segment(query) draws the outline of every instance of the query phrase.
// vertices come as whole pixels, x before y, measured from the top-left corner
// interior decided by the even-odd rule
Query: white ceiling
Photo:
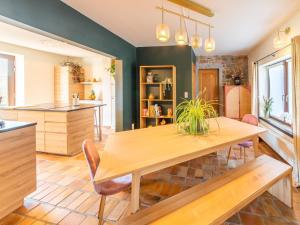
[[[212,54],[245,54],[262,40],[296,11],[300,9],[300,0],[194,0],[212,9],[215,13],[214,17],[210,18],[185,10],[186,14],[214,25],[213,35],[216,40],[216,51]],[[154,7],[161,5],[161,0],[108,0],[61,0],[83,14],[129,42],[137,47],[147,46],[174,45],[174,34],[179,25],[179,19],[172,15],[166,15],[166,23],[170,25],[172,33],[172,39],[166,44],[159,43],[155,38],[155,25],[160,22],[160,12]],[[170,9],[180,12],[180,8],[172,3],[165,2],[165,6]],[[201,34],[203,38],[207,38],[207,28],[201,27]],[[188,31],[191,36],[194,29],[194,24],[188,24]],[[202,49],[195,54],[206,54]]]
[[[99,54],[87,50],[67,43],[62,41],[60,41],[38,34],[18,27],[1,22],[0,23],[0,27],[1,33],[0,38],[0,42],[4,42],[25,47],[38,50],[67,56],[87,58],[94,57],[98,57]]]

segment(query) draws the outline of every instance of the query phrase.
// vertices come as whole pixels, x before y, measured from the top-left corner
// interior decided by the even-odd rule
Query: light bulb
[[[196,49],[199,48],[203,47],[202,46],[202,39],[199,35],[195,35],[191,37],[191,46]]]
[[[177,31],[175,35],[175,39],[178,45],[186,45],[188,43],[187,32],[182,29],[181,29]]]
[[[205,51],[207,52],[211,52],[215,50],[215,42],[213,38],[209,38],[205,40]]]
[[[168,25],[162,23],[162,24],[157,25],[156,30],[156,37],[159,41],[163,42],[167,42],[169,40],[170,36],[170,30],[168,26]]]

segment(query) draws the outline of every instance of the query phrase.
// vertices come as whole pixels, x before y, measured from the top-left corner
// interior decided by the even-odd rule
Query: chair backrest
[[[250,124],[256,126],[258,126],[258,121],[257,117],[251,114],[245,114],[242,119],[242,122]]]
[[[93,142],[90,140],[86,140],[83,142],[82,149],[89,166],[91,178],[93,179],[95,175],[100,162],[100,157]]]

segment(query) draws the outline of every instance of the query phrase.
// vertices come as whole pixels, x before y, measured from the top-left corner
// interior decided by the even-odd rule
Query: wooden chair
[[[96,173],[98,167],[100,163],[100,157],[95,147],[94,143],[90,140],[85,140],[83,143],[82,148],[90,170],[90,176],[94,186],[95,191],[101,196],[100,204],[98,213],[99,225],[103,225],[103,215],[105,204],[106,196],[111,195],[118,193],[127,189],[131,186],[131,182],[132,178],[131,175],[129,175],[118,178],[108,181],[101,183],[95,183],[94,181],[94,177]]]
[[[242,121],[242,122],[250,124],[256,126],[258,126],[258,121],[257,117],[251,114],[247,114],[243,116]],[[242,154],[242,150],[243,150],[244,164],[246,161],[245,152],[248,147],[248,149],[253,146],[253,142],[251,141],[245,141],[245,142],[238,144],[240,148],[240,158]],[[231,151],[232,149],[232,145],[229,150],[229,152],[227,158],[227,164],[228,164],[230,156]]]

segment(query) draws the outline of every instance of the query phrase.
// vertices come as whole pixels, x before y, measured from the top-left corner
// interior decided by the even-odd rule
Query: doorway
[[[201,97],[207,101],[217,100],[219,103],[220,101],[219,95],[220,97],[219,88],[219,70],[217,69],[199,69],[198,78],[198,86],[199,88],[198,92],[201,96]],[[219,114],[219,107],[217,104],[215,107],[216,112]]]
[[[0,55],[0,105],[4,105],[9,106],[15,105],[15,73],[14,69],[15,63],[15,57],[11,55],[1,54]]]

